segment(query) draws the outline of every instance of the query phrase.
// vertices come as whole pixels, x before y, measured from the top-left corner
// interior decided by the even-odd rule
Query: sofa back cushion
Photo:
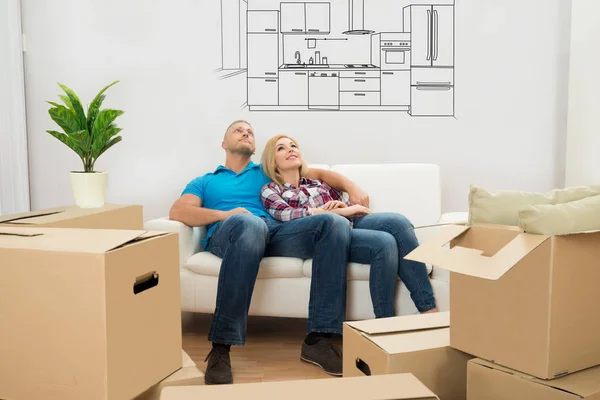
[[[308,167],[311,168],[315,168],[327,170],[329,170],[332,168],[328,165],[324,164],[308,164]]]
[[[440,170],[438,165],[421,163],[392,163],[388,164],[348,164],[331,166],[331,170],[340,173],[356,183],[370,196],[370,208],[375,212],[395,212],[403,214],[415,225],[436,223],[441,215],[441,193]]]

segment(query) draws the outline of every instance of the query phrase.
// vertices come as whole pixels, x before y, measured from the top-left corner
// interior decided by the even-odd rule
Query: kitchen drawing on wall
[[[221,80],[246,73],[247,100],[244,106],[253,111],[390,111],[425,117],[454,116],[455,14],[454,0],[443,0],[428,4],[421,0],[320,0],[306,1],[266,0],[221,0],[221,22],[222,66],[219,70]]]

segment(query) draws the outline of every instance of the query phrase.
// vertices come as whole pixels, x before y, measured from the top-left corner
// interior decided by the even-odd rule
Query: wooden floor
[[[247,340],[245,346],[233,346],[230,353],[234,383],[330,378],[334,378],[325,373],[318,367],[300,362],[300,351],[302,342],[305,337],[307,320],[303,319],[256,317],[250,316],[248,320]],[[208,338],[212,315],[183,313],[183,349],[204,373],[206,366],[205,359],[211,348],[211,343]]]

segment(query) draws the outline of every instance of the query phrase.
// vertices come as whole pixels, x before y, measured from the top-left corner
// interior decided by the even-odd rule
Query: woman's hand
[[[333,200],[335,201],[330,201],[325,204],[322,208],[327,211],[328,211],[339,208],[344,208],[348,206],[343,202],[341,201],[337,201]]]
[[[368,208],[364,206],[356,204],[349,207],[338,209],[332,210],[332,213],[333,212],[348,218],[366,215],[372,213],[372,211]]]
[[[348,218],[366,215],[372,213],[370,209],[361,205],[355,205],[349,206],[345,205],[338,208],[327,210],[323,207],[319,208],[311,208],[313,215],[322,214],[328,212],[334,213]]]

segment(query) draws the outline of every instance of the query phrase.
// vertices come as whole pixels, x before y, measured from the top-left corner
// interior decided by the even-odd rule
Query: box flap
[[[0,235],[8,236],[21,237],[30,237],[39,236],[43,234],[38,232],[33,231],[25,232],[15,232],[7,231],[9,232],[0,231]]]
[[[19,249],[87,253],[102,254],[131,242],[165,234],[164,232],[152,232],[141,230],[116,230],[94,229],[48,228],[36,228],[4,227],[0,226],[0,248],[6,249],[10,248]]]
[[[346,400],[393,400],[422,400],[439,399],[436,395],[432,392],[412,374],[388,374],[382,375],[355,377],[333,378],[253,383],[241,383],[233,385],[211,385],[167,387],[163,388],[161,394],[161,400],[206,399],[281,399],[296,400],[342,398]]]
[[[100,208],[82,208],[75,206],[69,206],[59,207],[16,214],[0,216],[0,223],[6,223],[24,225],[38,225],[51,223],[67,219],[82,217],[112,210],[123,207],[123,205],[113,204],[106,204]]]
[[[421,225],[417,225],[413,227],[413,230],[418,230],[428,228],[437,227],[441,227],[451,225],[467,226],[467,222],[458,222],[454,221],[456,222],[446,222],[430,224]]]
[[[450,311],[442,312],[416,315],[400,316],[396,317],[375,319],[359,321],[353,321],[345,322],[347,325],[357,330],[370,335],[402,332],[417,331],[435,328],[450,327]]]
[[[66,212],[64,207],[50,209],[27,212],[15,214],[5,215],[0,216],[0,223],[9,223],[13,224],[20,223],[31,223],[30,220],[42,217],[56,218],[60,214]]]
[[[543,380],[531,376],[490,362],[482,359],[473,359],[468,361],[477,364],[481,366],[512,375],[516,377],[559,390],[584,398],[589,397],[600,392],[600,366],[591,368],[561,377],[549,380]]]
[[[450,328],[439,328],[422,331],[405,332],[375,335],[361,334],[367,339],[390,355],[414,352],[450,346]]]
[[[405,257],[405,259],[427,263],[457,273],[492,280],[497,280],[528,254],[549,238],[545,235],[520,233],[511,241],[491,257],[483,256],[481,250],[456,246],[452,249],[443,247],[451,241],[473,227],[453,225],[444,227],[431,239],[419,246]]]

